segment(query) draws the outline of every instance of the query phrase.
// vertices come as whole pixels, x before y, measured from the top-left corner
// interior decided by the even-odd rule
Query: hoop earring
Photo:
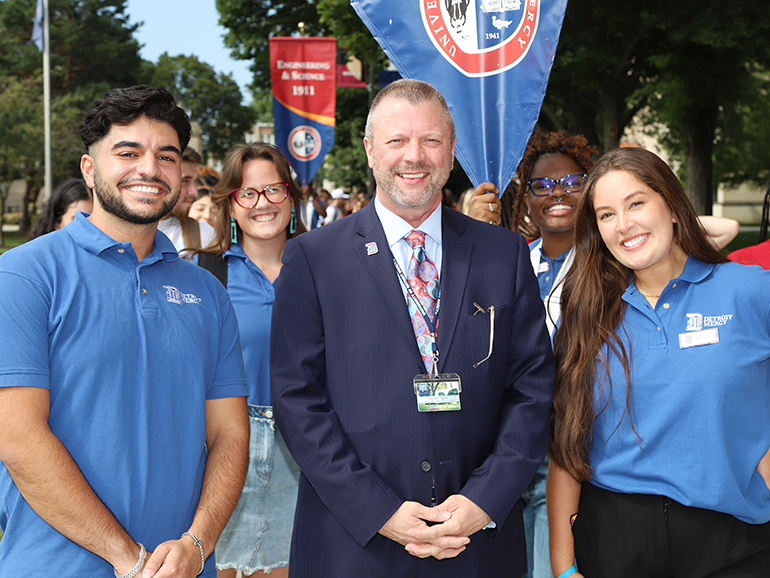
[[[292,207],[291,213],[291,217],[289,227],[289,234],[292,235],[296,232],[297,228],[297,221],[296,208]]]
[[[231,216],[230,221],[230,239],[231,243],[237,243],[238,241],[237,224],[235,218]]]

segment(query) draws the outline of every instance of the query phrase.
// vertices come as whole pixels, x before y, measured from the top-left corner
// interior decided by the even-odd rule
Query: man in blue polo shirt
[[[0,576],[123,577],[216,576],[213,556],[206,562],[239,497],[246,471],[249,428],[245,398],[247,394],[236,320],[227,293],[213,276],[180,258],[170,241],[156,230],[158,220],[174,206],[181,188],[181,153],[190,137],[189,119],[167,91],[146,85],[110,91],[88,110],[81,133],[88,152],[80,160],[83,177],[96,194],[92,215],[79,214],[72,225],[8,252],[0,258],[0,322],[5,340],[0,355],[0,504]],[[189,352],[180,364],[179,351]]]

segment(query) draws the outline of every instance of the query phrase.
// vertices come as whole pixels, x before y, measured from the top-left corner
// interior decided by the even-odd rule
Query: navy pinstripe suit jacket
[[[462,378],[461,411],[418,413],[411,379],[424,370],[384,231],[372,204],[339,222],[293,239],[287,245],[276,290],[271,333],[271,381],[277,424],[302,471],[289,570],[294,577],[405,577],[409,576],[518,577],[526,570],[526,560],[520,498],[545,455],[553,390],[553,359],[542,304],[525,240],[509,231],[472,220],[452,210],[443,209],[442,242],[441,303],[438,333],[439,372],[457,372]],[[465,552],[451,560],[417,559],[377,532],[406,499],[429,505],[434,484],[438,504],[460,492],[489,513],[497,528],[475,533]],[[485,308],[495,305],[494,347],[490,359],[473,369],[489,352],[490,314],[476,314],[474,302]],[[368,255],[366,244],[375,242],[378,252]]]

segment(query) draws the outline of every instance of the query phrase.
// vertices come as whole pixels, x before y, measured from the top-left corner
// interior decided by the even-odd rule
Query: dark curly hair
[[[547,154],[557,153],[566,155],[572,158],[586,173],[590,173],[594,165],[592,155],[596,155],[597,151],[590,146],[586,138],[581,135],[572,135],[566,131],[562,131],[546,133],[535,131],[531,137],[518,167],[516,175],[506,189],[501,199],[503,225],[517,232],[522,230],[527,209],[525,201],[527,194],[527,185],[533,166],[540,156]],[[527,237],[527,231],[522,231]]]
[[[174,129],[178,136],[181,151],[185,150],[190,140],[191,128],[188,117],[184,110],[178,106],[172,94],[163,88],[147,85],[139,85],[131,87],[111,89],[87,110],[81,130],[81,138],[89,152],[92,145],[105,137],[109,132],[113,124],[120,126],[127,126],[142,116],[152,120],[167,123]]]

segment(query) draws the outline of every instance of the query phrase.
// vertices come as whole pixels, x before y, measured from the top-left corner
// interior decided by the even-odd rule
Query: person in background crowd
[[[464,190],[460,195],[455,205],[455,209],[464,214],[468,215],[469,206],[475,189],[471,187]]]
[[[602,156],[591,172],[575,212],[574,263],[565,277],[561,308],[562,322],[554,337],[557,366],[547,494],[552,574],[566,578],[757,577],[766,575],[770,559],[770,415],[768,379],[770,372],[770,273],[730,263],[705,233],[677,177],[658,156],[641,148],[621,148]]]
[[[188,216],[200,222],[204,222],[213,227],[216,227],[216,217],[219,210],[212,200],[211,194],[211,190],[206,188],[198,188],[198,195],[194,200],[189,211]]]
[[[497,578],[521,576],[527,566],[520,498],[545,455],[553,379],[552,353],[525,242],[509,231],[474,221],[442,205],[442,191],[454,162],[455,126],[443,96],[426,82],[400,79],[377,93],[367,120],[364,144],[378,189],[374,201],[358,212],[316,232],[291,240],[286,246],[274,304],[271,331],[271,382],[278,426],[302,471],[289,567],[296,578],[364,576],[368,578]]]
[[[336,188],[331,193],[332,202],[326,209],[327,213],[325,218],[323,224],[327,225],[344,217],[345,213],[344,209],[346,202],[349,198],[349,194],[344,192],[344,190],[340,188]]]
[[[445,186],[442,191],[442,200],[443,204],[449,208],[455,209],[455,198],[452,190]]]
[[[200,164],[202,158],[194,149],[187,147],[184,151],[182,157],[182,189],[178,201],[171,211],[158,223],[158,229],[167,235],[177,249],[182,255],[187,257],[189,252],[184,249],[192,250],[206,247],[214,240],[215,231],[208,223],[197,221],[188,215],[191,204],[198,194],[198,188],[195,183],[196,175],[196,165]]]
[[[93,208],[93,200],[92,193],[82,178],[71,178],[60,184],[52,193],[51,197],[44,206],[30,234],[30,240],[68,225],[75,217],[78,211],[90,214]]]
[[[748,265],[758,265],[766,270],[770,270],[770,240],[767,240],[768,223],[770,220],[770,181],[763,202],[763,207],[758,244],[740,249],[732,252],[727,257],[732,261]]]
[[[194,180],[195,185],[198,190],[203,189],[213,190],[218,182],[219,180],[218,175],[205,174],[205,175],[198,174]],[[200,164],[196,169],[200,168]]]
[[[208,177],[212,177],[218,180],[219,176],[219,172],[215,169],[206,165],[202,164],[196,164],[196,173],[198,177],[202,177],[204,178]],[[207,183],[212,186],[216,183]]]
[[[287,240],[305,231],[297,210],[301,203],[299,190],[292,177],[289,163],[277,148],[268,143],[238,144],[228,152],[213,199],[218,211],[216,222],[217,238],[213,245],[197,255],[199,264],[215,273],[227,287],[238,319],[249,390],[248,405],[251,427],[249,468],[244,489],[237,506],[216,547],[217,566],[220,578],[234,578],[238,570],[249,577],[268,572],[277,577],[287,576],[290,543],[297,493],[299,470],[275,425],[270,388],[269,361],[270,322],[275,292],[274,286],[282,267],[281,259]]]
[[[181,259],[167,237],[157,231],[157,221],[175,205],[181,188],[181,156],[192,131],[186,114],[165,89],[145,85],[110,90],[88,109],[80,132],[87,151],[80,160],[83,177],[96,196],[90,217],[79,213],[71,224],[0,255],[0,320],[4,341],[0,354],[0,462],[0,575],[33,578],[52,575],[74,577],[215,577],[214,561],[210,554],[236,503],[245,477],[248,454],[247,392],[236,318],[227,293],[213,277]]]
[[[301,219],[307,230],[316,229],[323,225],[323,221],[326,216],[326,206],[317,193],[312,182],[302,186],[302,192],[303,202],[298,209]]]

